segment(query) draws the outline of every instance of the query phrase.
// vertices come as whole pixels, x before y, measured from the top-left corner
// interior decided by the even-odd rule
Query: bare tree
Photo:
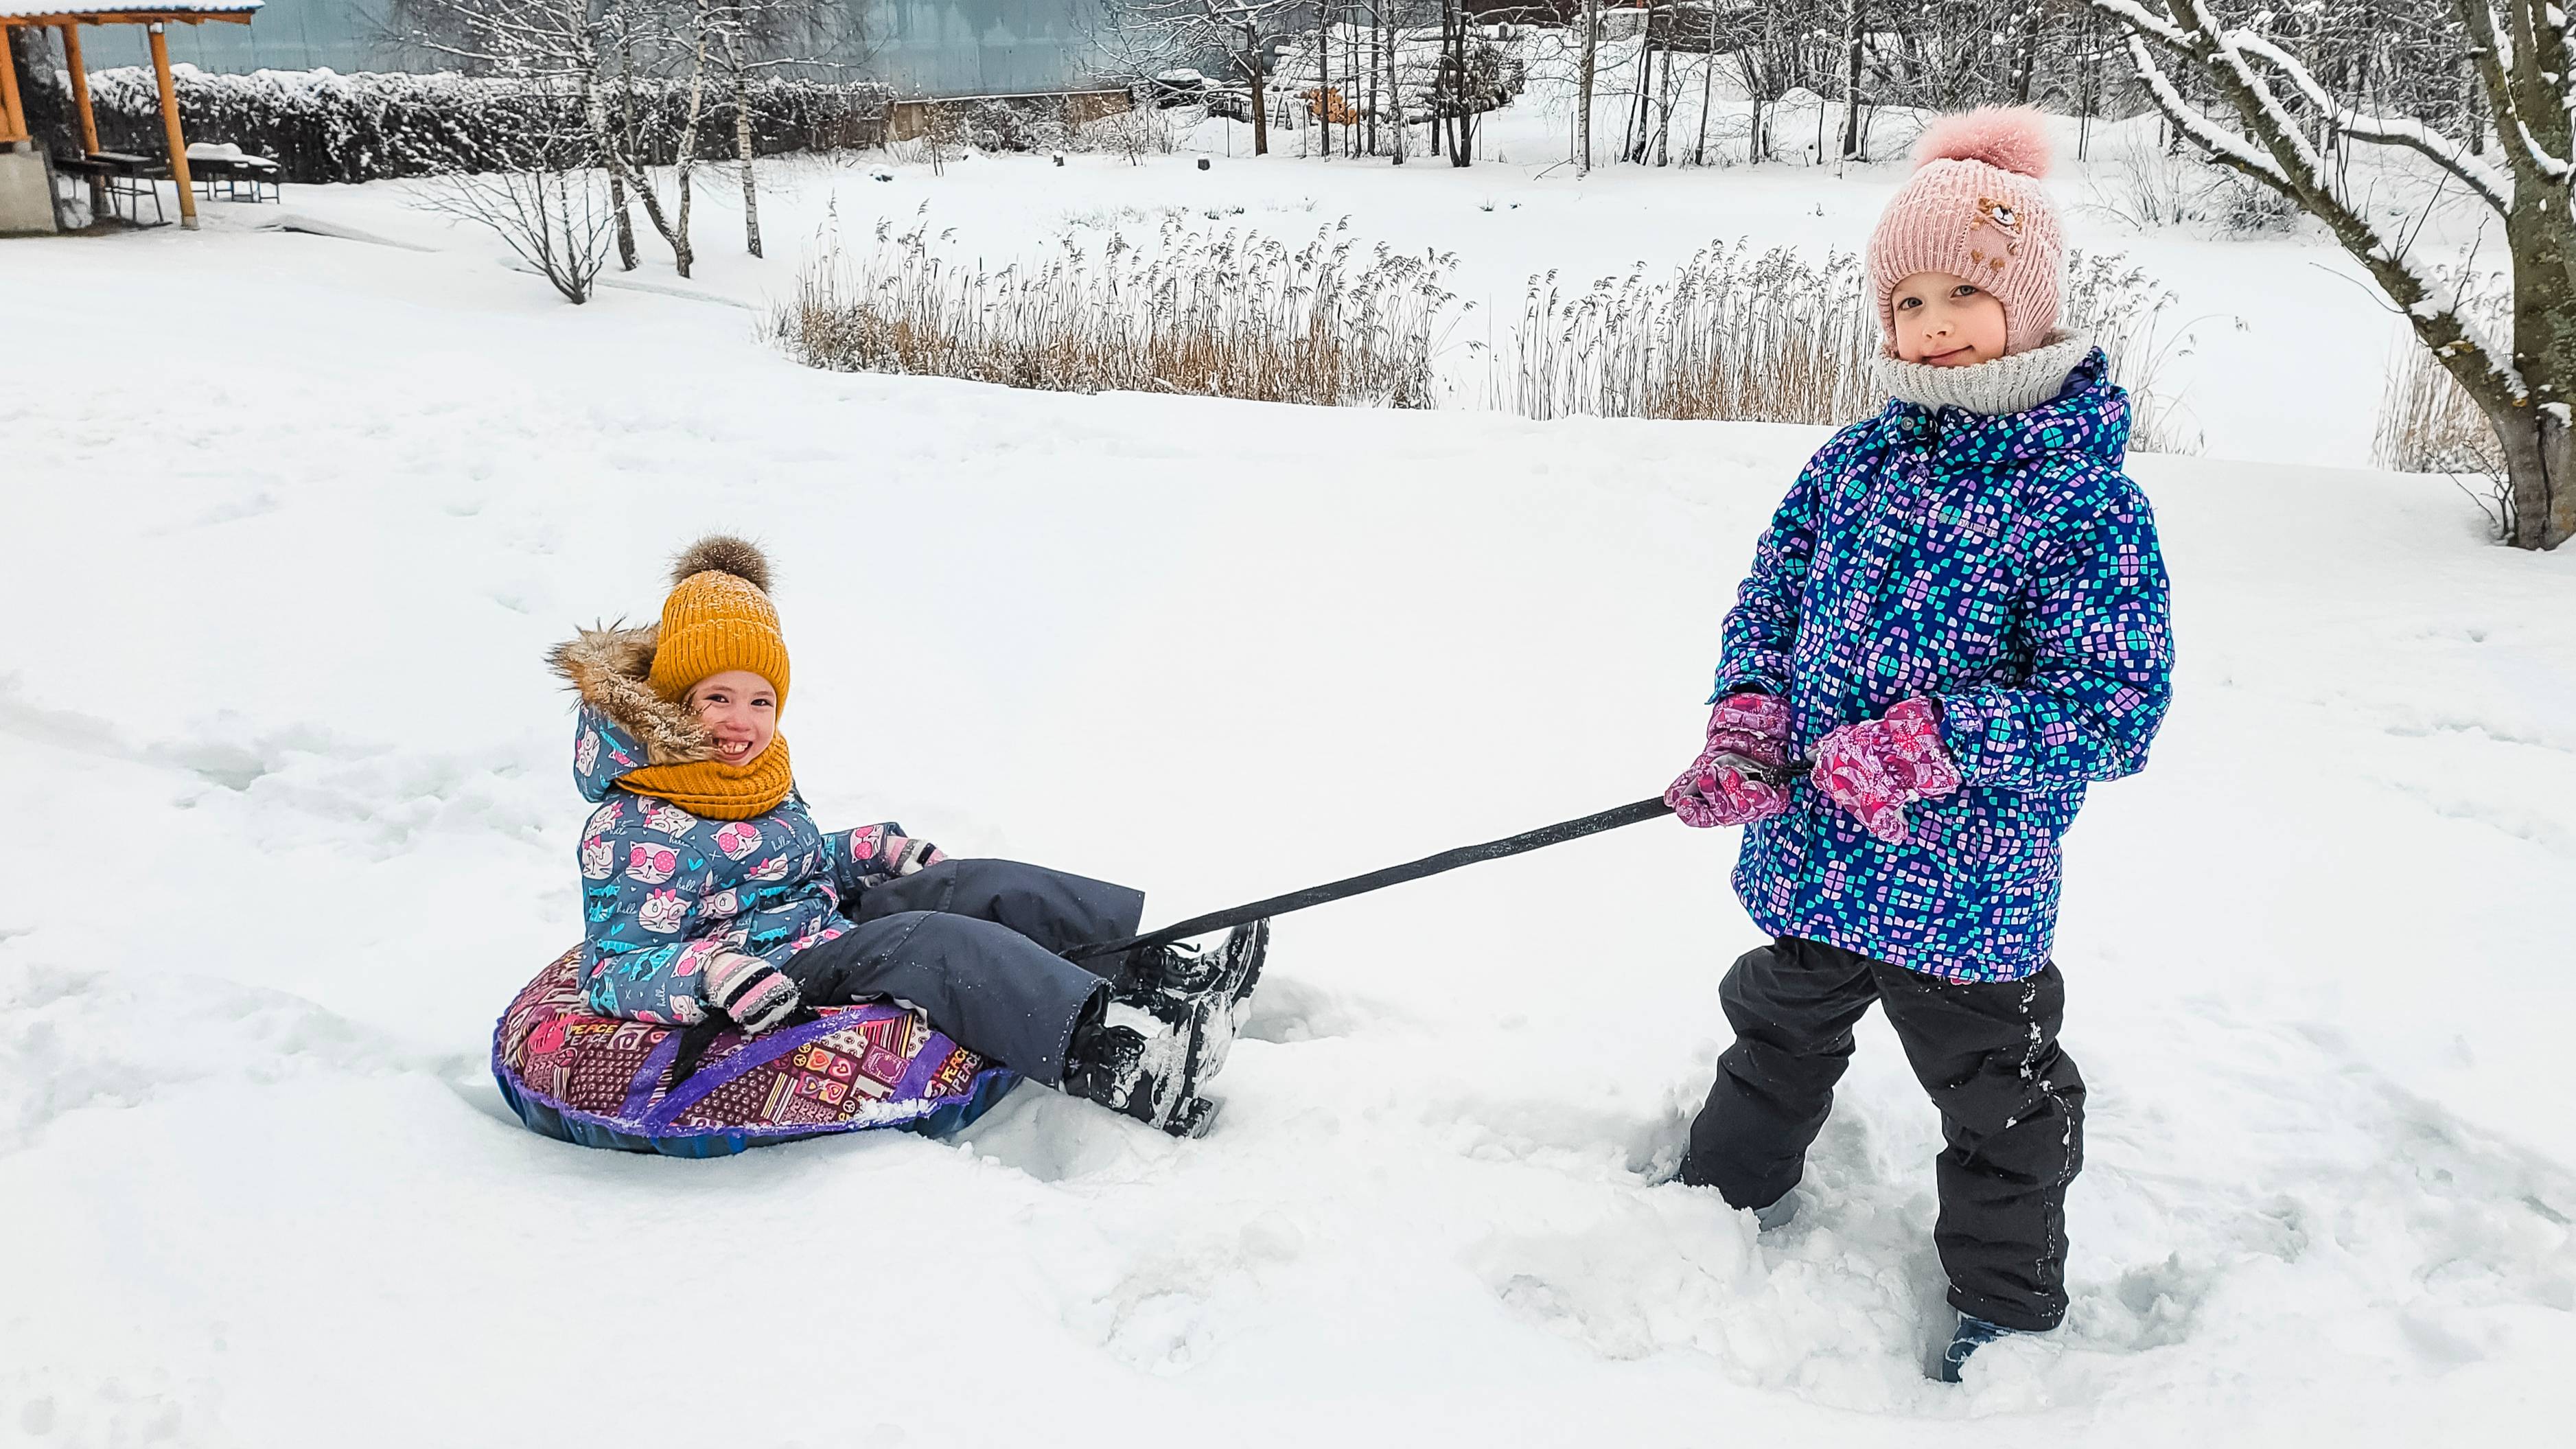
[[[720,112],[731,107],[732,145],[742,166],[746,249],[761,252],[755,175],[754,73],[763,67],[808,64],[794,58],[807,34],[827,26],[833,0],[399,0],[396,32],[405,43],[453,59],[475,73],[520,79],[549,104],[530,107],[527,143],[564,156],[577,141],[606,178],[608,210],[622,266],[636,266],[629,206],[639,206],[671,251],[679,275],[690,276],[696,255],[691,233],[695,176]],[[672,195],[667,200],[652,168],[667,164]]]
[[[424,194],[424,205],[487,227],[576,306],[589,300],[597,276],[606,264],[612,239],[611,210],[595,172],[578,162],[565,166],[563,157],[552,157],[527,170],[454,174],[439,178]]]
[[[1301,29],[1314,0],[1108,0],[1103,47],[1125,70],[1148,75],[1172,67],[1222,54],[1232,76],[1248,87],[1255,155],[1266,155],[1269,149],[1267,88],[1270,56],[1278,41]],[[1318,85],[1327,68],[1318,56]]]
[[[2404,316],[2417,337],[2486,416],[2496,433],[2508,474],[2507,540],[2521,548],[2553,548],[2576,534],[2576,428],[2569,389],[2576,384],[2576,113],[2576,8],[2558,0],[2451,0],[2457,20],[2447,42],[2477,77],[2476,102],[2427,119],[2365,105],[2366,96],[2329,86],[2310,61],[2331,37],[2293,29],[2300,17],[2264,14],[2231,26],[2212,0],[2078,0],[2121,28],[2136,75],[2177,131],[2210,159],[2286,197],[2325,226]],[[2355,194],[2337,154],[2355,144],[2426,162],[2445,194],[2463,196],[2501,221],[2510,264],[2510,338],[2484,338],[2436,268],[2409,254],[2419,218],[2390,219]]]
[[[612,211],[619,216],[628,197],[640,203],[687,273],[686,243],[642,166],[632,107],[612,112],[612,90],[622,93],[636,81],[631,69],[612,77],[603,60],[613,56],[630,69],[636,56],[651,52],[641,38],[653,33],[652,18],[637,0],[412,0],[405,13],[416,22],[405,38],[423,49],[465,61],[482,72],[526,80],[538,94],[552,93],[565,103],[564,113],[531,116],[529,143],[559,155],[578,141],[588,142],[588,160],[604,168],[610,178]]]

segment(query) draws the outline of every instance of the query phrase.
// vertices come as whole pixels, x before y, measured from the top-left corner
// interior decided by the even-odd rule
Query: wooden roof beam
[[[68,12],[40,15],[20,15],[0,16],[0,28],[35,26],[183,23],[187,24],[218,23],[251,24],[255,12],[112,11],[108,12]]]

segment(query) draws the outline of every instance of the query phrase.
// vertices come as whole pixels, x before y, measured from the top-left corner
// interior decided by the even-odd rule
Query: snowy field
[[[696,276],[683,282],[639,216],[643,269],[605,285],[665,289],[759,310],[792,293],[798,269],[836,240],[857,253],[880,221],[900,230],[924,223],[954,261],[994,268],[1044,259],[1065,235],[1095,255],[1115,236],[1150,246],[1170,217],[1199,232],[1251,231],[1298,246],[1329,227],[1393,249],[1450,254],[1458,299],[1444,369],[1455,390],[1443,406],[1484,407],[1494,374],[1473,344],[1509,351],[1531,277],[1550,273],[1569,300],[1597,278],[1642,274],[1659,282],[1712,241],[1790,247],[1817,265],[1834,249],[1854,253],[1905,170],[1902,165],[1653,168],[1607,164],[1622,117],[1605,95],[1596,145],[1604,163],[1587,179],[1565,162],[1567,119],[1534,100],[1491,117],[1479,145],[1491,159],[1463,169],[1420,155],[1398,169],[1382,159],[1298,158],[1299,132],[1274,132],[1274,157],[1252,161],[1248,126],[1211,120],[1181,134],[1181,151],[1134,165],[1107,155],[1071,155],[1061,170],[1037,156],[968,156],[941,169],[872,152],[786,159],[761,167],[767,262],[744,256],[736,173],[711,170],[698,198]],[[2313,236],[2220,237],[2207,226],[2143,229],[2135,222],[2141,188],[2164,204],[2206,171],[2162,154],[2153,118],[2094,127],[2088,164],[2077,164],[2075,123],[2054,124],[2062,171],[2056,183],[2072,248],[2127,257],[2175,298],[2158,325],[2157,392],[2181,400],[2180,423],[2212,457],[2366,467],[2391,362],[2415,345],[2402,320],[2374,298],[2359,267]],[[488,234],[423,209],[411,186],[294,188],[288,213],[409,245],[482,253],[498,250]],[[2457,212],[2440,212],[2417,238],[2426,255],[2459,255],[2478,246]],[[1889,111],[1874,122],[1881,154],[1903,157],[1920,121]],[[2380,209],[2393,212],[2417,194],[2402,175],[2387,178]],[[227,207],[226,223],[277,225],[284,217]],[[1787,137],[1812,124],[1813,107],[1780,119]],[[1744,124],[1727,112],[1714,129]]]
[[[956,853],[1016,855],[1141,885],[1159,921],[1654,794],[1695,750],[1721,607],[1817,429],[1327,411],[1122,395],[1089,398],[797,370],[760,345],[744,307],[783,290],[827,209],[847,233],[922,204],[1006,248],[1098,208],[1233,205],[1291,235],[1347,213],[1370,238],[1454,248],[1508,312],[1526,271],[1664,270],[1712,236],[1856,247],[1894,173],[1543,171],[1547,156],[1465,170],[1185,157],[916,167],[780,166],[770,263],[734,257],[712,204],[693,298],[619,288],[576,310],[388,188],[290,190],[288,211],[432,251],[251,229],[280,211],[224,208],[207,232],[8,244],[0,271],[0,432],[13,566],[0,576],[0,767],[14,794],[0,890],[0,1197],[15,1249],[0,1302],[0,1440],[36,1444],[1446,1444],[2543,1443],[2576,1415],[2575,1094],[2576,558],[2501,551],[2447,481],[2360,472],[2393,327],[2315,242],[2111,236],[2210,314],[2189,392],[2210,456],[2138,459],[2176,578],[2178,703],[2144,778],[2099,790],[2069,846],[2066,1040],[2092,1087],[2088,1168],[2072,1193],[2069,1327],[1980,1354],[1963,1389],[1923,1382],[1921,1351],[1947,1325],[1930,1240],[1936,1120],[1875,1017],[1785,1233],[1666,1180],[1721,1043],[1716,979],[1755,936],[1722,884],[1734,841],[1656,823],[1287,919],[1214,1136],[1183,1144],[1030,1087],[954,1143],[886,1133],[699,1163],[582,1152],[520,1129],[485,1072],[491,1017],[578,929],[568,707],[539,655],[579,621],[657,607],[667,553],[709,527],[767,540],[799,673],[788,733],[824,825],[894,818]]]

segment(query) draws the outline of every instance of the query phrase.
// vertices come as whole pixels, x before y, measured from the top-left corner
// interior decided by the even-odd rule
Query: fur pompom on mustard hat
[[[2006,353],[2023,353],[2046,341],[2058,325],[2064,256],[2063,228],[2042,181],[2050,165],[2050,150],[2041,113],[2025,108],[1984,108],[1939,119],[1925,132],[1915,151],[1916,170],[1891,198],[1868,243],[1867,260],[1883,334],[1893,339],[1892,293],[1907,277],[1926,272],[1948,273],[1971,281],[1997,298],[2006,312]]]
[[[699,681],[728,670],[744,670],[758,675],[776,689],[778,711],[783,714],[790,686],[790,663],[777,612],[769,597],[771,570],[762,552],[750,542],[730,535],[709,535],[679,553],[672,570],[673,588],[665,600],[649,674],[650,687],[665,700],[680,701]]]

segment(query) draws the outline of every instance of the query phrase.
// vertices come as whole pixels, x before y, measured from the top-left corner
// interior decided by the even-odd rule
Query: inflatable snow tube
[[[704,1038],[704,1051],[682,1081],[666,1081],[683,1048],[683,1027],[596,1016],[585,1008],[575,949],[558,958],[523,989],[496,1026],[491,1067],[505,1100],[531,1131],[588,1147],[708,1158],[821,1135],[891,1127],[944,1136],[977,1119],[1016,1083],[1018,1075],[959,1046],[910,1008],[875,1003],[820,1010],[815,1018],[752,1039],[726,1028]]]

